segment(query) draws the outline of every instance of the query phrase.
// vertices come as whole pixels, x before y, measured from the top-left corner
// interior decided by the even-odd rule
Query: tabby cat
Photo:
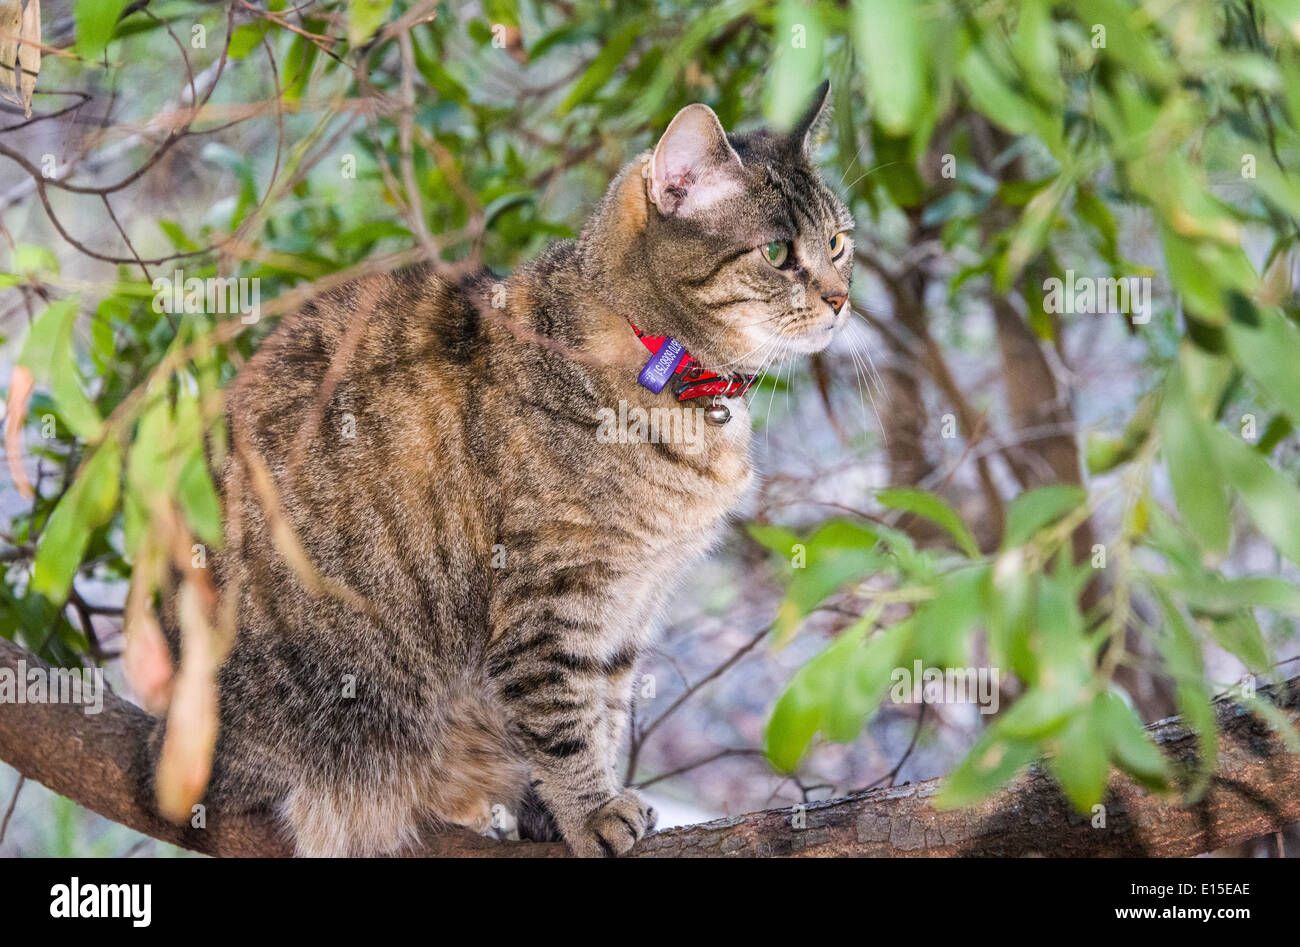
[[[852,219],[809,163],[809,141],[826,108],[825,83],[792,133],[726,134],[712,110],[699,103],[680,110],[654,149],[624,166],[576,240],[558,242],[502,282],[485,273],[452,283],[426,265],[368,277],[323,294],[281,323],[237,376],[228,393],[228,425],[235,444],[221,484],[232,529],[217,577],[237,600],[237,640],[219,672],[220,733],[205,803],[215,812],[271,811],[281,817],[303,855],[369,855],[400,851],[428,825],[488,826],[494,804],[521,815],[525,836],[557,834],[581,857],[624,854],[654,825],[654,811],[615,775],[637,661],[674,582],[712,546],[752,479],[744,379],[767,362],[823,349],[848,317]],[[691,444],[664,437],[599,438],[600,420],[620,408],[706,410],[711,420]],[[639,381],[654,340],[692,357],[664,391]],[[350,595],[325,592],[285,559],[275,517],[288,524],[320,575]],[[269,472],[279,501],[273,514],[256,489],[252,456]],[[722,377],[710,396],[690,399],[690,381]]]

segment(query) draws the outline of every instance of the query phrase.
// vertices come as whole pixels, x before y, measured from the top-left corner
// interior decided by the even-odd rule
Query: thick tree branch
[[[1034,768],[992,798],[967,811],[938,812],[929,805],[939,780],[871,791],[808,805],[801,819],[805,827],[793,828],[792,809],[771,810],[658,833],[640,842],[631,855],[645,857],[733,855],[759,857],[798,855],[917,856],[1118,855],[1191,856],[1260,836],[1300,820],[1300,754],[1288,753],[1277,735],[1231,700],[1223,698],[1216,704],[1221,736],[1218,770],[1211,790],[1197,806],[1185,807],[1175,798],[1150,794],[1117,776],[1106,804],[1106,827],[1099,828],[1073,814],[1048,776]],[[142,803],[143,747],[153,721],[145,712],[114,695],[106,694],[102,713],[87,716],[79,706],[64,704],[0,704],[0,758],[27,777],[110,819],[154,837],[204,853],[225,856],[282,856],[291,853],[289,844],[270,819],[224,819],[212,812],[204,829],[174,826],[151,814]],[[463,831],[433,835],[416,855],[459,856],[556,857],[566,853],[560,844],[504,844]],[[1190,762],[1196,754],[1196,738],[1175,717],[1150,727],[1154,738],[1175,761]],[[1273,698],[1294,723],[1300,723],[1300,678],[1275,691],[1261,688],[1261,696]],[[0,668],[35,667],[43,663],[14,643],[0,639]]]

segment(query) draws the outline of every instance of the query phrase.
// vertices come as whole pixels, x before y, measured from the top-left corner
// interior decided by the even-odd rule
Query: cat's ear
[[[729,143],[719,120],[710,108],[702,104],[691,104],[678,112],[657,144],[649,165],[649,191],[651,199],[664,216],[689,216],[702,211],[741,189],[743,169],[739,157]]]
[[[809,153],[814,139],[830,118],[830,80],[824,80],[813,93],[809,104],[804,113],[792,130],[789,136],[790,145],[796,152]]]

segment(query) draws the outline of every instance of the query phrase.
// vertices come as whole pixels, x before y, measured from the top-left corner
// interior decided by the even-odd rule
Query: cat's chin
[[[847,320],[847,306],[828,325],[808,331],[798,336],[790,338],[781,343],[784,352],[787,356],[808,355],[819,353],[830,345]]]
[[[832,343],[837,331],[837,326],[831,325],[821,329],[814,330],[786,342],[786,352],[793,355],[806,355],[815,354],[824,350]]]
[[[792,359],[818,353],[829,346],[838,332],[838,326],[834,325],[797,336],[783,337],[769,337],[753,346],[753,350],[758,353],[758,357],[725,360],[720,357],[714,364],[725,367],[725,372],[756,373],[771,369]]]
[[[829,346],[847,321],[850,310],[847,304],[838,311],[826,325],[808,331],[796,336],[787,337],[776,341],[783,360],[792,356],[809,355],[821,352]]]

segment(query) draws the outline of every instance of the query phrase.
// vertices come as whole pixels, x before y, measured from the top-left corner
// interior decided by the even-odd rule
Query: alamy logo
[[[1141,325],[1149,323],[1152,313],[1151,279],[1147,277],[1096,278],[1076,276],[1072,270],[1067,270],[1063,281],[1060,277],[1050,277],[1044,280],[1043,289],[1045,293],[1043,308],[1045,312],[1057,314],[1131,314],[1133,324]]]
[[[891,700],[896,703],[911,703],[918,699],[931,704],[976,703],[982,715],[997,713],[999,706],[999,668],[946,668],[924,667],[920,660],[916,660],[912,668],[904,667],[895,668],[890,676],[893,684],[890,691]]]
[[[151,884],[81,884],[78,877],[73,876],[69,884],[56,884],[51,889],[50,916],[56,918],[130,918],[136,928],[148,927],[151,922]]]
[[[657,406],[647,410],[639,406],[630,406],[626,400],[619,400],[618,409],[603,407],[597,410],[598,427],[596,437],[598,443],[683,443],[688,454],[698,453],[702,449],[705,420],[705,409],[677,406]]]
[[[105,688],[102,668],[77,669],[49,668],[38,666],[28,668],[26,660],[20,659],[15,667],[0,667],[0,704],[41,704],[50,703],[83,705],[83,712],[88,715],[101,713],[103,707],[103,699]]]
[[[151,285],[155,294],[152,302],[154,311],[160,313],[174,313],[240,314],[242,323],[253,324],[260,319],[260,278],[211,277],[206,279],[195,277],[186,278],[182,270],[177,269],[171,277],[156,277]]]

